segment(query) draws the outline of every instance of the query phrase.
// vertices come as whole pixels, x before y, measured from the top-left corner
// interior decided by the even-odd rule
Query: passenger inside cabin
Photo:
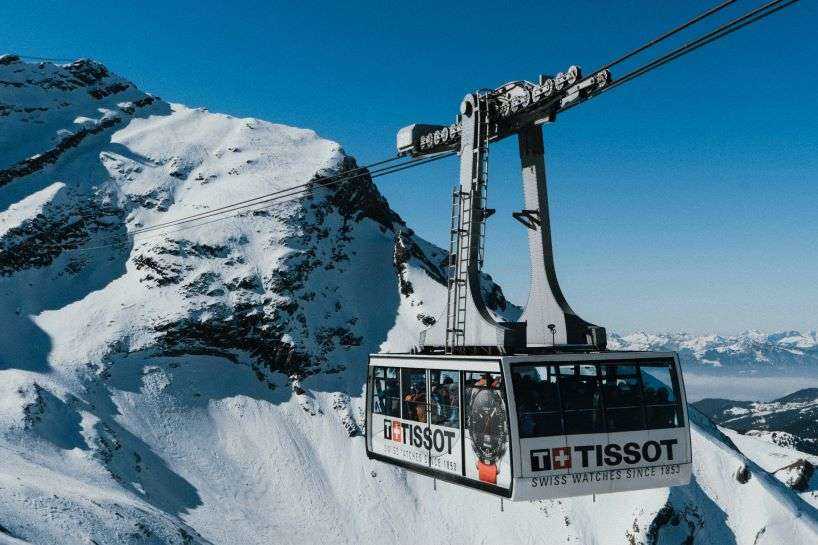
[[[523,367],[513,371],[514,394],[517,401],[520,432],[523,437],[530,437],[556,435],[562,433],[562,418],[560,412],[560,400],[556,378],[544,367]]]
[[[535,430],[535,417],[533,413],[537,412],[536,392],[532,378],[528,374],[524,375],[516,370],[512,372],[512,379],[514,386],[514,393],[517,402],[520,426],[520,432],[523,437],[531,436]]]
[[[384,393],[384,405],[388,412],[386,414],[393,416],[399,416],[400,414],[399,406],[400,400],[399,386],[397,381],[388,381]]]
[[[457,405],[457,386],[451,376],[446,376],[443,381],[443,388],[445,391],[445,395],[448,400],[450,405]]]
[[[425,387],[419,383],[412,383],[408,394],[404,397],[406,418],[412,420],[423,423],[426,423],[426,400]]]
[[[480,379],[474,383],[474,387],[478,388],[482,388],[499,389],[501,384],[499,375],[492,379],[491,373],[484,373]]]
[[[445,377],[442,383],[432,387],[431,396],[432,406],[431,424],[442,425],[453,427],[457,427],[458,402],[457,395],[457,386],[451,377]]]

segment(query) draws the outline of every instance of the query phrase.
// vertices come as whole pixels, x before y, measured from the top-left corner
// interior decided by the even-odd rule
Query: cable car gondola
[[[551,244],[541,124],[554,119],[558,106],[609,80],[597,74],[582,81],[577,67],[559,76],[560,86],[542,78],[539,85],[519,81],[488,92],[466,95],[454,126],[414,125],[398,131],[398,154],[420,156],[460,148],[460,185],[453,191],[451,236],[448,261],[446,315],[422,333],[412,354],[371,354],[368,367],[366,419],[366,448],[368,457],[514,500],[532,500],[688,484],[692,457],[684,387],[678,359],[675,353],[608,351],[606,329],[582,320],[568,304],[557,282]],[[513,134],[518,136],[526,208],[513,214],[527,229],[531,283],[527,305],[518,322],[503,322],[484,304],[480,274],[486,219],[494,212],[485,205],[489,143]],[[543,99],[532,107],[534,94]]]
[[[683,385],[675,353],[603,352],[502,356],[462,356],[379,354],[370,357],[367,387],[367,456],[436,478],[475,488],[515,500],[534,500],[687,484],[691,470],[690,438]]]

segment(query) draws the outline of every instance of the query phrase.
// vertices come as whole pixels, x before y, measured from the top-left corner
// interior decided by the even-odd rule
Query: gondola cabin
[[[688,484],[691,474],[691,448],[685,392],[677,356],[673,353],[603,351],[594,353],[560,353],[540,355],[478,356],[371,354],[368,368],[366,445],[368,457],[416,472],[516,500],[536,500]]]

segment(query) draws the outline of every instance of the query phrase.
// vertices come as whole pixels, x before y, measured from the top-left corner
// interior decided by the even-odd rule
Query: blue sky
[[[570,303],[583,318],[619,331],[638,329],[734,332],[746,329],[815,328],[818,324],[818,75],[816,68],[818,5],[805,1],[567,113],[545,130],[550,199],[558,274]],[[47,57],[92,57],[164,99],[309,128],[337,141],[363,165],[393,154],[396,129],[413,122],[450,123],[465,92],[581,65],[588,71],[712,5],[716,0],[701,2],[620,1],[442,3],[438,2],[170,2],[0,1],[0,51]],[[522,203],[515,141],[507,140],[491,148],[489,199],[499,213],[488,221],[487,268],[516,302],[525,302],[528,277],[525,232],[510,216]],[[454,158],[376,181],[393,206],[419,234],[442,245],[447,241],[449,193],[458,173]],[[725,16],[734,15],[761,2],[740,1]]]

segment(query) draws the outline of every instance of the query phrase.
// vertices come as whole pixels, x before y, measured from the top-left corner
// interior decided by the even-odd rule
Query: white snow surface
[[[113,74],[92,85],[113,91],[94,102],[87,91],[25,82],[71,79],[65,68],[0,60],[0,79],[22,84],[0,87],[0,100],[11,114],[0,118],[0,173],[25,158],[44,153],[77,124],[96,125],[118,108],[121,121],[89,136],[50,163],[0,186],[0,454],[0,544],[185,544],[422,543],[426,544],[507,543],[804,545],[818,543],[818,510],[735,448],[732,441],[693,409],[694,481],[685,487],[513,505],[474,491],[420,477],[366,458],[363,440],[362,376],[368,350],[406,350],[417,338],[423,317],[440,315],[442,287],[428,265],[444,255],[393,219],[387,226],[367,216],[342,216],[327,190],[259,215],[249,214],[201,227],[123,242],[125,232],[291,186],[340,169],[345,158],[340,146],[308,130],[216,114],[156,100],[131,114],[134,104],[146,96]],[[243,324],[261,314],[265,335],[279,334],[315,358],[314,374],[292,382],[283,369],[258,363],[259,331]],[[394,257],[398,231],[416,251],[397,275]],[[213,323],[235,327],[217,341],[189,336]],[[309,258],[319,260],[306,277],[288,276]],[[181,328],[180,341],[166,341],[166,327]],[[753,476],[743,485],[735,476],[745,465]],[[41,107],[36,124],[25,104]],[[295,302],[298,308],[288,320],[282,310]]]
[[[818,456],[802,452],[787,445],[793,437],[785,432],[773,432],[752,430],[746,434],[742,434],[728,428],[718,428],[723,432],[751,459],[765,470],[771,473],[784,483],[792,480],[793,470],[789,468],[798,461],[806,461],[818,468]],[[812,477],[806,491],[799,492],[803,499],[818,509],[818,471]]]

